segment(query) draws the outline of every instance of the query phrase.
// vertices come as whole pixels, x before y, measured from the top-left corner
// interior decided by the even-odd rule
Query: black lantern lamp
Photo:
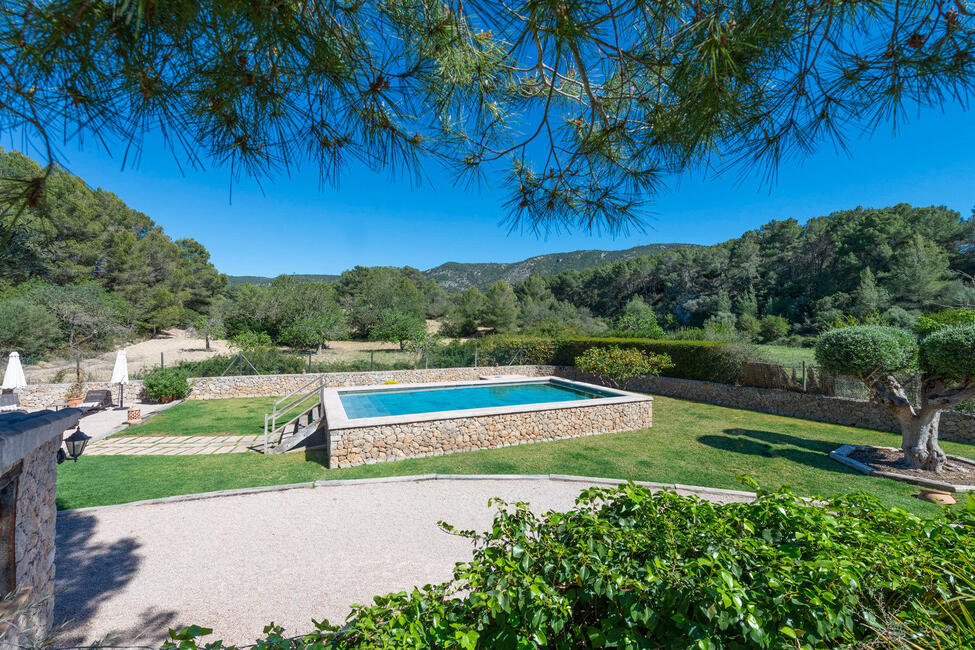
[[[66,449],[66,455],[71,458],[76,462],[78,458],[82,455],[86,446],[91,437],[80,431],[80,423],[75,431],[67,438],[64,441]],[[58,463],[65,461],[65,452],[59,448],[58,453]]]

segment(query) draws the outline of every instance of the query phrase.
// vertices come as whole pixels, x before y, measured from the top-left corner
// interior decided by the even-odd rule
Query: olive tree
[[[825,332],[816,345],[816,359],[823,368],[833,373],[854,376],[863,382],[871,392],[871,401],[885,406],[900,424],[905,465],[940,473],[946,461],[946,455],[937,443],[941,412],[975,396],[975,326],[948,327],[934,332],[920,340],[905,330],[887,326],[867,325],[838,328]],[[907,392],[896,376],[903,371],[919,370],[921,374],[920,398],[917,404],[912,404]]]

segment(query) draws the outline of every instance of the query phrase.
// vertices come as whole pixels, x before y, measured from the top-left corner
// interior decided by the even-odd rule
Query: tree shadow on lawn
[[[90,644],[95,639],[87,638],[86,624],[97,616],[102,603],[120,591],[132,580],[139,570],[140,560],[137,553],[140,544],[133,537],[123,537],[107,542],[93,540],[98,523],[97,517],[91,514],[79,513],[58,516],[56,530],[56,572],[54,622],[63,627],[56,640],[57,646],[81,646]],[[131,617],[132,624],[128,628],[114,630],[100,640],[107,643],[119,642],[130,643],[139,641],[157,644],[166,638],[168,629],[174,626],[176,611],[162,611],[148,604],[141,614]]]
[[[705,435],[697,437],[697,441],[712,448],[741,454],[759,456],[770,459],[780,458],[819,469],[841,473],[850,474],[855,472],[845,466],[830,459],[828,454],[843,443],[807,439],[775,432],[740,428],[730,428],[724,430],[725,435]]]

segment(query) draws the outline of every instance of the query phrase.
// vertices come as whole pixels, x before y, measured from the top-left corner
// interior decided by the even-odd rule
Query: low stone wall
[[[317,377],[323,377],[325,387],[348,387],[381,384],[387,381],[395,381],[399,383],[416,383],[446,381],[465,381],[476,380],[481,376],[495,374],[518,374],[528,376],[552,375],[555,366],[524,365],[520,366],[430,369],[304,374],[261,375],[193,378],[188,379],[192,387],[187,399],[196,400],[282,396],[297,390]],[[17,390],[22,407],[30,411],[52,408],[64,402],[71,383],[54,384],[35,384]],[[143,393],[143,381],[135,380],[125,387],[125,400],[133,400]],[[106,382],[85,382],[85,391],[99,389],[109,389],[117,396],[118,385]]]
[[[751,387],[665,377],[642,377],[627,383],[626,389],[725,406],[836,424],[900,433],[899,426],[884,406],[860,400],[781,390]],[[939,438],[943,440],[975,444],[975,416],[955,411],[947,411],[942,414]],[[599,383],[594,377],[570,367],[561,367],[554,374],[569,379]]]
[[[65,409],[58,412],[45,412],[29,414],[13,413],[0,415],[0,548],[0,573],[3,577],[0,593],[29,591],[29,600],[40,624],[45,627],[52,623],[55,568],[56,487],[57,475],[56,453],[61,443],[62,432],[78,423],[81,412],[76,409]]]
[[[58,383],[56,384],[33,384],[16,390],[23,408],[30,411],[55,408],[55,406],[64,403],[68,392],[72,384],[68,383]],[[126,386],[124,394],[126,402],[136,399],[143,392],[143,383],[138,380],[133,380]],[[92,381],[84,383],[84,391],[106,389],[112,391],[113,396],[117,399],[118,385],[107,382],[96,382]]]
[[[334,468],[428,456],[437,456],[451,453],[639,429],[652,426],[652,400],[648,398],[631,402],[562,408],[403,423],[404,424],[329,429],[329,465]]]
[[[232,377],[191,378],[192,390],[187,399],[196,400],[273,396],[283,396],[297,390],[317,377],[323,377],[325,388],[376,385],[392,380],[400,384],[451,381],[473,381],[482,376],[494,374],[516,374],[528,376],[543,376],[553,374],[554,366],[524,365],[520,366],[402,370],[282,375],[256,375]]]

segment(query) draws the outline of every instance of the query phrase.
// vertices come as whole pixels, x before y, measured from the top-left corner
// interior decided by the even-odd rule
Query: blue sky
[[[786,162],[773,184],[763,184],[759,171],[742,181],[734,173],[720,178],[688,177],[656,198],[646,232],[623,237],[593,236],[581,232],[538,238],[508,231],[498,223],[504,217],[503,197],[489,188],[474,190],[452,186],[449,176],[429,167],[431,182],[420,185],[357,168],[348,169],[339,186],[320,189],[316,170],[308,168],[264,184],[263,190],[246,178],[232,185],[228,168],[215,167],[202,172],[188,168],[184,174],[160,143],[150,140],[137,167],[121,168],[120,159],[93,147],[64,147],[67,168],[93,185],[115,192],[130,206],[148,214],[174,238],[193,237],[212,252],[212,261],[224,273],[273,276],[284,273],[338,273],[355,265],[410,265],[424,270],[444,262],[509,262],[540,254],[592,248],[617,249],[657,242],[717,243],[774,219],[792,217],[801,220],[856,206],[877,207],[906,202],[917,205],[944,204],[968,217],[975,201],[975,118],[958,106],[945,110],[926,110],[893,132],[889,125],[851,142],[850,155],[827,148],[802,162]],[[5,148],[18,148],[19,142],[3,142]]]

